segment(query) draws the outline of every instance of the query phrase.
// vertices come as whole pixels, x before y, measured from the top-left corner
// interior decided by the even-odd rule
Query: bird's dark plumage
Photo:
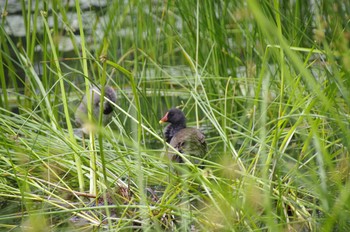
[[[201,158],[205,156],[207,151],[207,147],[204,134],[199,130],[195,128],[186,128],[186,118],[184,114],[181,110],[176,108],[173,108],[168,111],[160,121],[160,123],[166,122],[170,123],[168,124],[164,131],[164,135],[167,142],[173,147],[181,153]],[[168,154],[169,158],[180,163],[184,161],[177,155],[170,151]]]

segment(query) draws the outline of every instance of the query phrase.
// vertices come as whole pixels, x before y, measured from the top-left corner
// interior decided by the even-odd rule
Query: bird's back
[[[181,153],[200,158],[202,158],[206,155],[207,151],[207,145],[206,143],[204,134],[199,130],[194,128],[184,128],[174,135],[169,144]],[[169,156],[172,160],[176,160],[178,161],[179,157],[173,152],[169,151]]]

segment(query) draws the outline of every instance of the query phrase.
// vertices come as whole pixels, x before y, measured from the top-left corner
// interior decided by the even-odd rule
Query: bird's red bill
[[[161,118],[160,123],[167,122],[168,120],[168,112]]]

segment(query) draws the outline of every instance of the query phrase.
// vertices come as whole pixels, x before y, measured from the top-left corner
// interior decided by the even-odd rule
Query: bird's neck
[[[173,136],[182,129],[186,128],[186,123],[183,123],[179,124],[175,124],[177,125],[171,124],[169,124],[166,128],[164,133],[165,135],[166,141],[169,143]]]

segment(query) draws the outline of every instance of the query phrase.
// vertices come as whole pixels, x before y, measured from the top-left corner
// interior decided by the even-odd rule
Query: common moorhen
[[[177,150],[181,153],[196,157],[203,158],[207,151],[207,146],[204,134],[199,130],[195,128],[186,128],[186,118],[184,114],[181,110],[176,108],[172,108],[162,117],[159,123],[169,122],[167,123],[171,123],[165,127],[164,134],[165,138],[168,143]],[[183,163],[182,158],[170,151],[168,155],[171,160],[181,163]]]
[[[88,134],[88,127],[87,98],[85,94],[81,102],[76,111],[75,116],[75,121],[77,125],[78,126],[82,128],[83,132],[83,133]],[[100,112],[100,97],[101,93],[99,88],[95,87],[92,87],[90,91],[91,103],[92,104],[91,109],[93,110],[93,114],[92,114],[94,122],[98,122],[98,120]],[[107,124],[111,121],[113,109],[113,105],[108,101],[104,98],[103,105],[103,110],[102,121],[103,125]],[[109,99],[111,102],[115,103],[116,101],[116,94],[113,88],[109,86],[105,86],[105,97]]]

